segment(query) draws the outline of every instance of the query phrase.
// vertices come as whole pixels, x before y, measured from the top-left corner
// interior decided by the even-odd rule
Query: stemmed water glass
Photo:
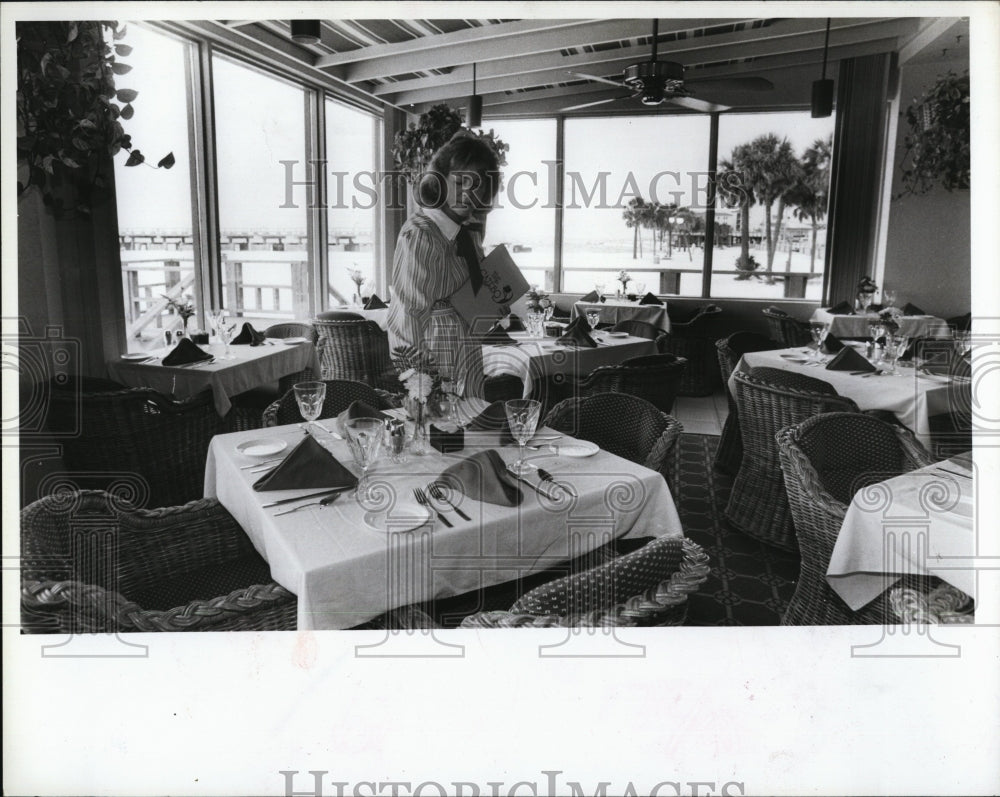
[[[211,309],[208,313],[208,321],[211,331],[217,335],[220,335],[220,329],[226,315],[226,311],[221,308],[216,309]]]
[[[383,438],[383,424],[381,420],[376,418],[355,418],[346,422],[345,429],[349,446],[356,463],[361,469],[361,477],[358,481],[356,495],[358,499],[362,500],[368,488],[368,470],[378,457],[381,450]]]
[[[813,359],[819,362],[822,358],[822,347],[830,331],[830,324],[824,323],[815,323],[811,325],[810,330],[814,344],[814,352]]]
[[[600,313],[595,310],[589,310],[586,314],[587,320],[591,330],[596,330],[600,320]]]
[[[886,336],[886,343],[884,360],[885,366],[884,371],[889,374],[895,374],[899,373],[896,367],[898,359],[905,353],[910,341],[909,337],[895,333],[888,333]]]
[[[635,285],[635,293],[638,300],[644,297],[646,292],[646,283],[642,282],[637,282]]]
[[[893,289],[884,289],[882,294],[883,304],[886,308],[894,306],[897,298],[897,291]]]
[[[504,405],[507,420],[512,436],[517,442],[519,446],[519,455],[517,461],[508,465],[508,469],[517,476],[522,477],[536,467],[524,460],[524,446],[534,435],[540,416],[541,404],[538,400],[525,399],[507,400]]]
[[[300,413],[307,423],[299,424],[305,433],[307,430],[308,424],[316,420],[321,413],[325,399],[326,389],[326,383],[319,381],[298,383],[293,386],[295,397]]]
[[[228,324],[228,318],[223,314],[218,321],[217,331],[224,344],[224,352],[219,359],[228,360],[236,358],[231,353],[229,345],[232,339],[236,328],[236,323]]]
[[[604,295],[606,285],[603,283],[595,283],[595,290],[598,295],[598,302]]]

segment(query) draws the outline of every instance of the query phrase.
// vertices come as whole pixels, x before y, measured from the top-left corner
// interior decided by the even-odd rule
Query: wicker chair
[[[782,429],[824,412],[859,412],[856,404],[850,399],[827,393],[779,386],[742,372],[733,374],[744,455],[725,512],[728,519],[734,527],[762,542],[787,550],[796,550],[796,539],[780,466],[775,436]]]
[[[225,430],[224,420],[216,413],[210,390],[184,401],[176,401],[150,388],[124,388],[117,390],[83,392],[54,388],[48,392],[49,408],[47,431],[62,448],[63,463],[74,479],[91,488],[119,489],[134,478],[132,501],[138,506],[165,506],[184,503],[202,496],[206,458],[211,438]]]
[[[326,321],[335,320],[339,321],[350,320],[364,320],[364,316],[358,313],[344,310],[330,310],[317,313],[316,319]]]
[[[21,602],[23,629],[30,633],[88,633],[178,631],[288,630],[296,629],[297,597],[273,581],[266,562],[258,555],[242,528],[215,499],[203,499],[183,505],[147,510],[139,509],[110,493],[92,490],[57,492],[31,504],[21,512],[22,550]]]
[[[825,576],[848,506],[855,491],[865,486],[929,464],[933,461],[909,431],[863,414],[835,412],[812,417],[783,429],[776,436],[786,492],[794,522],[801,555],[801,569],[795,592],[782,619],[782,625],[863,624],[893,622],[888,593],[858,612],[852,611],[828,585]],[[912,588],[928,585],[929,579],[910,577],[906,586]]]
[[[635,319],[628,319],[616,323],[611,329],[611,331],[618,332],[624,332],[632,336],[644,338],[655,341],[662,335],[667,334],[665,330],[651,323]]]
[[[591,396],[566,399],[555,406],[544,419],[544,425],[573,436],[593,442],[605,450],[663,474],[671,452],[682,431],[682,425],[669,415],[660,411],[645,399],[621,393],[605,393]]]
[[[316,330],[312,323],[299,321],[274,324],[267,328],[264,333],[267,338],[273,338],[277,339],[302,337],[311,341],[316,345],[318,337]],[[308,367],[301,371],[283,376],[279,380],[279,394],[283,395],[297,383],[315,380],[318,376]]]
[[[387,333],[373,321],[364,319],[358,320],[325,320],[318,318],[313,322],[318,334],[317,348],[324,380],[335,379],[359,381],[390,392],[403,392],[391,359]]]
[[[490,403],[500,400],[521,399],[524,393],[524,383],[521,377],[511,374],[503,374],[495,376],[485,377],[483,398]]]
[[[688,359],[688,368],[682,376],[678,392],[679,396],[703,396],[711,394],[720,386],[721,382],[713,347],[715,338],[710,332],[711,320],[723,311],[716,305],[699,306],[694,312],[681,315],[679,310],[668,305],[671,329],[665,336],[657,339],[658,352],[669,353]]]
[[[789,348],[807,345],[811,342],[811,335],[808,325],[796,320],[783,311],[769,306],[762,311],[768,322],[771,337],[782,342],[785,348]]]
[[[685,538],[666,537],[655,539],[636,551],[623,555],[584,572],[564,577],[535,588],[524,594],[506,611],[483,612],[466,617],[460,625],[464,628],[662,626],[682,625],[686,617],[688,595],[697,591],[709,575],[708,557],[699,546]]]
[[[350,380],[335,380],[324,380],[326,389],[323,406],[317,420],[335,417],[345,410],[355,401],[361,401],[377,409],[388,409],[391,405],[373,388],[366,384]],[[262,422],[263,427],[300,423],[304,421],[299,410],[293,389],[273,403],[264,411]]]
[[[720,373],[725,387],[728,404],[728,414],[722,432],[714,463],[714,467],[724,473],[735,476],[739,469],[743,453],[738,414],[734,397],[728,388],[728,383],[733,371],[741,358],[747,352],[771,350],[782,348],[782,344],[753,332],[739,331],[719,340],[715,343]]]
[[[587,396],[603,393],[622,393],[642,398],[648,401],[661,411],[668,414],[672,411],[678,388],[687,364],[685,360],[670,354],[654,354],[627,359],[618,365],[600,366],[578,381],[576,395]]]
[[[928,624],[970,624],[975,622],[974,611],[974,602],[969,596],[947,583],[942,583],[926,593],[910,587],[896,587],[889,591],[889,603],[894,615],[900,623],[907,624],[919,623]]]

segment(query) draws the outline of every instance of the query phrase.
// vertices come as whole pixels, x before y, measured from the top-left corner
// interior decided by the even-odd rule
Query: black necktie
[[[477,294],[482,284],[482,274],[478,254],[468,226],[462,226],[457,234],[456,241],[457,253],[465,260],[468,267],[473,294]]]

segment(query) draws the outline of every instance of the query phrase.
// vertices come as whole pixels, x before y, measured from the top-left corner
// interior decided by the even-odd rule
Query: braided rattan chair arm
[[[468,629],[477,628],[567,628],[566,618],[553,615],[540,616],[523,614],[516,614],[505,611],[490,611],[475,614],[465,617],[462,621],[460,627]]]
[[[272,427],[278,425],[278,412],[282,402],[282,399],[277,399],[266,407],[262,415],[262,427]]]
[[[810,401],[815,404],[814,414],[833,412],[846,412],[859,413],[860,411],[856,403],[848,397],[832,394],[828,394],[782,386],[778,387],[756,377],[744,371],[739,371],[734,376],[737,386],[737,396],[740,395],[739,386],[748,385],[756,389],[774,394]]]
[[[920,444],[915,435],[908,429],[894,425],[893,429],[902,447],[905,456],[914,469],[925,467],[933,464],[938,460]]]
[[[671,416],[666,416],[668,424],[651,450],[643,465],[651,470],[660,471],[673,448],[683,431],[683,427],[681,423]]]
[[[776,436],[780,460],[783,468],[793,478],[785,480],[786,490],[796,489],[801,491],[814,510],[818,510],[840,523],[845,517],[848,507],[830,493],[823,485],[816,470],[808,458],[795,442],[795,427],[789,427],[779,431]]]
[[[700,308],[697,314],[687,321],[680,322],[671,320],[671,333],[675,333],[683,336],[691,331],[691,330],[699,321],[708,316],[714,315],[722,312],[722,308],[716,305],[711,304]]]
[[[942,583],[927,593],[908,587],[897,587],[890,590],[889,601],[893,612],[902,624],[920,623],[933,624],[971,624],[975,622],[974,611],[974,603],[969,596],[947,583]]]

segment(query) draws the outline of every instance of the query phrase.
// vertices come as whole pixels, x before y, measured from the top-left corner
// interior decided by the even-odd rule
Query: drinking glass
[[[969,332],[955,330],[953,341],[953,345],[955,353],[957,357],[962,357],[971,349],[971,340]]]
[[[819,362],[822,358],[822,347],[830,331],[830,325],[823,323],[815,323],[811,325],[810,330],[814,344],[814,352],[813,359]]]
[[[345,429],[349,446],[356,464],[361,468],[361,476],[357,484],[356,497],[362,501],[368,488],[368,470],[377,459],[381,450],[384,426],[381,420],[374,418],[355,418],[346,422]]]
[[[540,401],[528,399],[507,400],[504,405],[507,420],[512,435],[519,445],[519,455],[517,461],[508,465],[508,469],[517,476],[524,476],[536,467],[524,460],[524,446],[534,435],[539,420],[541,405]]]
[[[326,383],[318,381],[298,383],[293,386],[294,393],[299,410],[306,423],[299,424],[305,433],[309,423],[316,420],[321,413],[325,398],[326,390]]]
[[[543,309],[544,321],[547,322],[551,319],[554,313],[554,306],[551,304]]]
[[[646,291],[646,284],[643,282],[637,282],[635,285],[635,291],[637,298],[641,299],[645,295]]]
[[[219,335],[219,331],[226,314],[224,309],[220,308],[209,310],[208,317],[208,321],[211,331],[217,335]]]
[[[596,330],[600,320],[600,313],[595,310],[591,310],[586,313],[587,320],[591,330]]]
[[[600,300],[604,295],[605,290],[606,286],[604,283],[595,283],[595,290],[598,295],[598,300]]]
[[[885,289],[883,292],[883,303],[885,307],[890,307],[894,306],[897,298],[897,291],[893,289]]]
[[[223,360],[236,359],[231,353],[229,345],[234,335],[236,328],[236,323],[229,324],[227,319],[224,315],[219,322],[218,327],[218,334],[224,344],[224,353],[218,358]]]
[[[871,341],[871,354],[869,358],[872,362],[878,361],[879,340],[885,336],[885,330],[881,323],[875,318],[869,321],[869,329]]]

